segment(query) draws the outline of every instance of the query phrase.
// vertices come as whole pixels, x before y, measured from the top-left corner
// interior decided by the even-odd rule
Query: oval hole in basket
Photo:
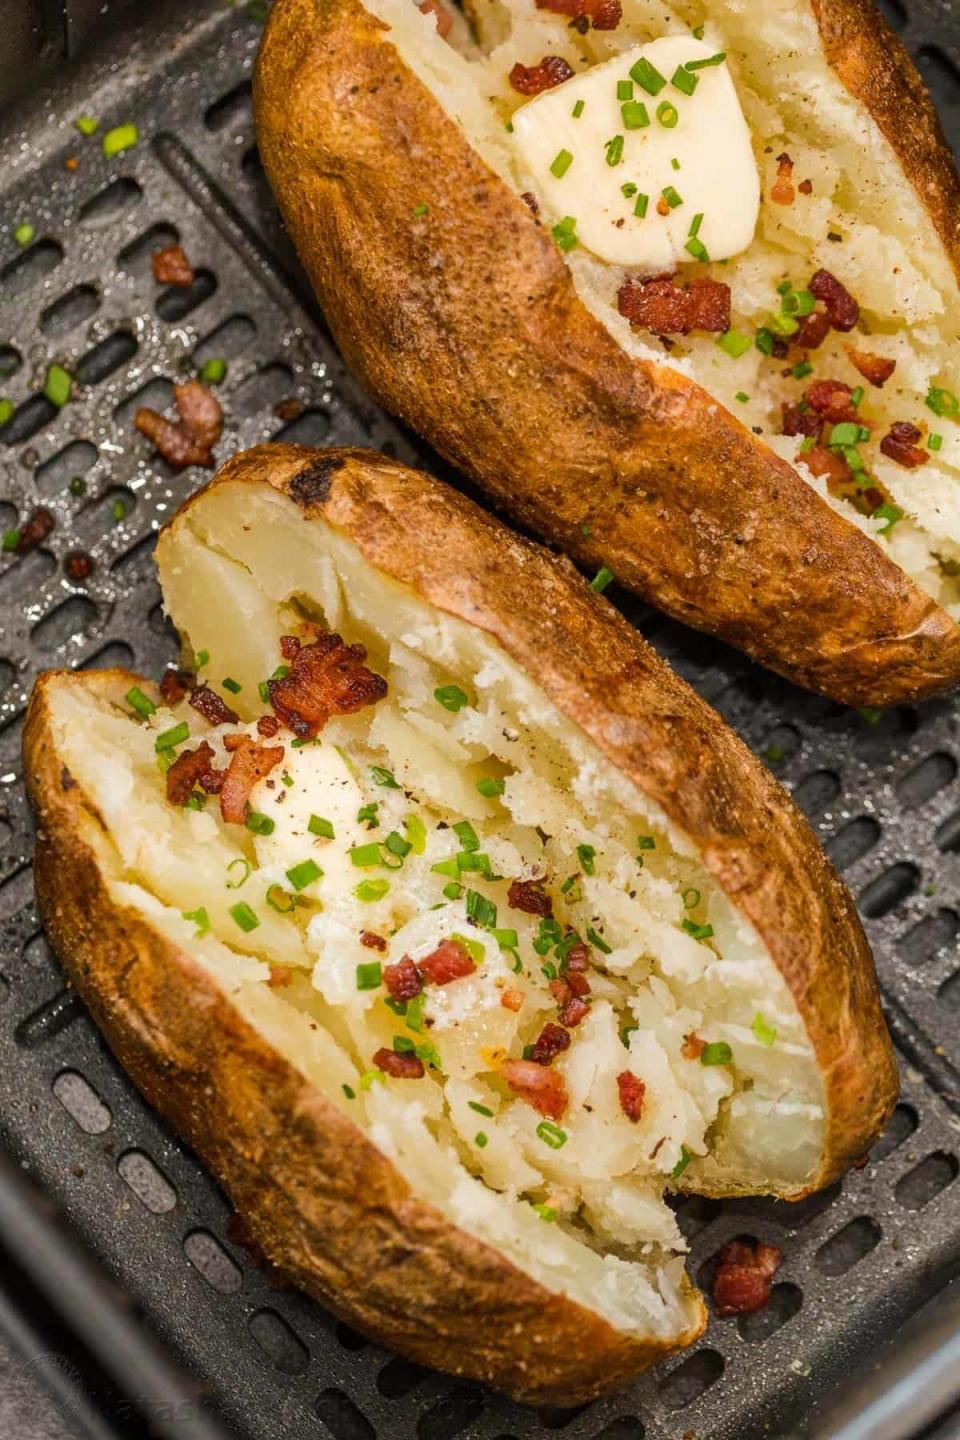
[[[927,963],[937,958],[948,948],[953,946],[960,931],[960,917],[952,908],[940,907],[936,912],[923,918],[900,937],[897,948],[905,960],[913,967]]]
[[[293,380],[292,370],[284,363],[274,362],[258,369],[238,384],[233,392],[231,408],[241,415],[253,415],[270,407],[289,393]]]
[[[208,300],[217,290],[217,278],[208,268],[196,269],[194,281],[189,287],[167,287],[157,298],[155,305],[156,312],[166,323],[173,323],[183,319]]]
[[[12,687],[16,674],[14,667],[6,659],[0,659],[0,698]]]
[[[98,311],[101,301],[100,294],[93,284],[81,284],[74,287],[45,308],[41,314],[39,324],[43,333],[53,337],[62,336]]]
[[[128,175],[117,178],[93,196],[80,207],[78,219],[81,224],[88,228],[100,228],[113,225],[121,214],[139,202],[143,196],[142,189],[138,182]]]
[[[815,1255],[815,1262],[821,1273],[831,1277],[844,1275],[877,1246],[882,1238],[882,1229],[871,1216],[859,1216],[850,1221],[821,1245]]]
[[[14,1033],[16,1043],[26,1049],[36,1049],[48,1042],[74,1022],[82,1013],[82,1005],[75,991],[63,989],[41,1004],[18,1024]]]
[[[41,931],[29,939],[23,948],[22,955],[28,964],[37,969],[50,969],[54,964],[54,958],[45,934]]]
[[[0,575],[0,603],[5,603],[10,598],[18,599],[22,602],[28,595],[35,595],[37,590],[56,570],[56,562],[52,554],[44,549],[34,549],[6,569]]]
[[[276,1311],[265,1307],[249,1317],[248,1325],[251,1333],[260,1347],[278,1369],[288,1375],[302,1374],[309,1365],[309,1351],[285,1320]]]
[[[74,535],[79,540],[91,543],[100,536],[113,530],[120,520],[125,519],[135,510],[137,502],[135,494],[127,488],[114,486],[92,500],[79,512],[74,521]],[[115,510],[116,505],[122,507],[123,514]]]
[[[153,377],[135,391],[119,402],[114,410],[114,418],[118,425],[124,428],[132,427],[136,410],[142,407],[150,408],[161,413],[166,411],[173,403],[173,382],[163,377]]]
[[[0,432],[0,437],[7,446],[18,445],[30,439],[54,420],[59,413],[58,409],[43,393],[36,393],[25,400],[17,407],[10,419]]]
[[[119,266],[128,273],[137,274],[151,273],[153,253],[179,241],[179,232],[174,225],[163,222],[158,222],[147,229],[126,245],[119,253],[117,259]]]
[[[824,845],[829,856],[838,869],[842,870],[853,864],[869,851],[879,840],[882,829],[876,820],[868,816],[860,816],[850,822]]]
[[[785,763],[796,755],[800,748],[802,741],[799,731],[793,725],[781,724],[770,731],[764,738],[758,750],[760,756],[769,766],[776,766]]]
[[[158,534],[152,532],[143,537],[114,559],[110,566],[111,574],[127,578],[138,570],[143,577],[153,578],[154,573],[153,558]]]
[[[22,357],[20,353],[14,346],[7,344],[0,344],[0,380],[6,380],[16,373],[22,363]]]
[[[480,1417],[484,1406],[484,1396],[482,1391],[469,1387],[460,1387],[444,1398],[420,1417],[417,1426],[417,1440],[452,1440]]]
[[[93,347],[77,362],[74,372],[75,378],[80,384],[93,385],[101,382],[131,360],[138,350],[137,341],[129,331],[117,330]]]
[[[330,430],[330,419],[326,412],[316,407],[312,407],[305,410],[295,419],[274,433],[271,438],[277,442],[317,445],[323,443]]]
[[[594,1440],[644,1440],[646,1432],[644,1426],[636,1416],[624,1416],[613,1421],[597,1434]]]
[[[947,1008],[953,1010],[960,1010],[960,970],[944,981],[938,991],[938,1000]]]
[[[927,757],[897,782],[896,787],[897,797],[905,807],[914,808],[923,804],[955,779],[957,772],[957,763],[953,756],[945,752],[937,752]]]
[[[111,1112],[84,1076],[77,1071],[68,1069],[60,1072],[53,1081],[52,1091],[63,1107],[84,1133],[98,1135],[108,1131],[112,1122]]]
[[[230,1294],[238,1292],[242,1285],[242,1271],[216,1238],[210,1232],[203,1229],[195,1229],[184,1236],[183,1247],[186,1258],[210,1286],[219,1293]]]
[[[366,1338],[354,1330],[344,1322],[338,1322],[335,1327],[335,1335],[337,1340],[345,1349],[356,1352],[365,1349],[369,1343]]]
[[[923,1208],[952,1183],[960,1170],[956,1157],[944,1151],[936,1151],[929,1155],[897,1182],[894,1193],[899,1203],[908,1209],[916,1211]]]
[[[118,1173],[141,1202],[151,1213],[158,1214],[168,1213],[174,1209],[177,1203],[176,1191],[153,1160],[141,1150],[131,1149],[120,1156],[117,1162]]]
[[[790,1282],[783,1282],[773,1286],[769,1301],[759,1311],[739,1316],[737,1322],[737,1328],[742,1340],[755,1343],[764,1341],[777,1332],[799,1312],[803,1303],[803,1293],[800,1287]]]
[[[91,469],[99,457],[97,447],[85,440],[73,440],[38,467],[35,473],[35,483],[39,494],[48,497],[67,488],[74,477],[82,476]]]
[[[22,294],[59,265],[64,257],[64,251],[58,242],[45,237],[6,264],[0,272],[0,287],[6,295],[11,296]]]
[[[869,1152],[870,1162],[874,1164],[882,1162],[903,1144],[917,1130],[919,1119],[916,1110],[908,1104],[898,1103],[884,1132]]]
[[[256,336],[256,325],[252,318],[242,313],[237,313],[227,318],[197,344],[193,352],[193,359],[199,369],[207,359],[214,358],[234,359],[245,350]]]
[[[78,668],[82,670],[114,668],[132,669],[134,664],[134,655],[130,646],[123,641],[112,641],[98,649],[90,656],[82,661]]]
[[[314,1405],[315,1412],[331,1434],[335,1440],[376,1440],[376,1432],[371,1424],[353,1402],[340,1390],[329,1388],[321,1393]]]
[[[71,639],[90,630],[98,619],[98,609],[87,596],[73,595],[54,607],[32,628],[31,637],[36,648],[44,653],[50,653]]]
[[[720,1379],[724,1370],[724,1359],[720,1353],[711,1349],[701,1349],[689,1356],[673,1369],[659,1382],[658,1389],[662,1402],[669,1410],[680,1410],[695,1401]]]
[[[908,22],[907,12],[901,0],[877,0],[878,7],[892,27],[897,30],[905,28]]]
[[[397,1356],[380,1369],[377,1378],[377,1388],[382,1395],[389,1399],[400,1399],[409,1393],[432,1372],[415,1362]]]
[[[252,83],[246,79],[208,106],[204,113],[204,122],[209,131],[218,132],[229,128],[238,129],[252,124]]]
[[[918,869],[910,862],[900,861],[891,866],[861,891],[858,902],[861,913],[868,918],[878,918],[893,911],[916,889],[920,878]]]
[[[941,851],[951,852],[960,851],[960,810],[955,811],[942,822],[935,833],[935,840],[938,847]]]
[[[833,771],[819,770],[804,777],[793,789],[793,798],[804,813],[809,817],[815,816],[824,810],[836,798],[840,791],[840,782],[838,777]]]

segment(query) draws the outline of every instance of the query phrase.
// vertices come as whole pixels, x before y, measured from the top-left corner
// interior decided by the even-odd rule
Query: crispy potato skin
[[[368,563],[411,588],[434,606],[489,633],[565,714],[696,843],[709,870],[759,932],[796,999],[824,1075],[829,1121],[821,1169],[792,1199],[828,1184],[865,1152],[886,1123],[898,1093],[897,1071],[878,996],[873,959],[852,900],[793,801],[712,709],[678,678],[612,605],[581,582],[570,563],[515,535],[449,487],[371,452],[274,445],[258,447],[228,462],[211,484],[269,483],[298,503],[307,519],[316,514],[351,537]],[[187,501],[159,541],[158,555],[175,541],[177,524],[202,497]]]
[[[58,754],[50,716],[50,692],[57,686],[82,686],[118,703],[140,676],[117,670],[91,673],[51,672],[39,678],[29,707],[24,740],[27,782],[39,824],[35,876],[40,911],[55,950],[114,1052],[146,1098],[192,1146],[222,1183],[258,1246],[291,1280],[365,1333],[422,1364],[487,1382],[532,1405],[578,1405],[621,1385],[654,1362],[697,1338],[706,1324],[706,1307],[688,1280],[696,1319],[674,1343],[634,1340],[566,1297],[546,1290],[491,1248],[457,1228],[414,1193],[388,1160],[351,1121],[258,1035],[199,964],[113,895],[95,841],[104,824]]]
[[[548,230],[470,146],[460,128],[401,59],[382,23],[357,0],[278,0],[268,23],[256,71],[254,98],[261,154],[279,204],[346,360],[377,399],[418,430],[521,523],[559,545],[588,568],[607,564],[623,583],[675,616],[738,646],[781,674],[849,704],[886,706],[949,689],[960,679],[960,627],[865,535],[834,512],[798,474],[696,384],[658,364],[633,360],[584,306]],[[940,226],[956,235],[958,184],[920,82],[898,51],[883,83],[872,74],[886,53],[886,34],[874,9],[854,0],[815,0],[828,59],[889,134]]]

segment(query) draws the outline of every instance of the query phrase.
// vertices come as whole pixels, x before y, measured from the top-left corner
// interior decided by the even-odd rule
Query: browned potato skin
[[[833,511],[787,464],[695,384],[660,365],[631,359],[578,299],[569,271],[548,230],[469,145],[461,130],[400,58],[382,24],[356,0],[277,0],[261,46],[254,93],[260,149],[268,176],[343,354],[374,397],[417,429],[520,522],[559,545],[586,567],[610,566],[621,581],[666,611],[745,650],[788,678],[850,704],[878,706],[914,700],[952,687],[960,678],[960,627],[865,535]],[[957,179],[920,80],[874,9],[855,0],[813,0],[828,57],[894,143],[956,257],[960,205]]]

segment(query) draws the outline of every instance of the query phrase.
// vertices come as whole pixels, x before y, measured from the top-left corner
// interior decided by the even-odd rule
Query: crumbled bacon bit
[[[285,635],[280,638],[279,646],[281,654],[284,660],[292,662],[299,653],[301,646],[301,641],[297,636],[291,635]]]
[[[702,1054],[706,1047],[706,1042],[701,1039],[696,1033],[690,1032],[685,1036],[681,1051],[683,1058],[690,1060],[698,1060]]]
[[[374,949],[385,953],[388,947],[386,939],[375,932],[365,930],[360,933],[360,942],[365,948]]]
[[[857,370],[869,383],[877,388],[881,388],[892,375],[896,367],[896,360],[861,351],[848,346],[847,353],[850,361]]]
[[[849,484],[852,479],[852,472],[844,457],[822,445],[816,445],[798,456],[798,460],[807,466],[811,473],[825,480],[831,489]]]
[[[718,1315],[722,1317],[751,1313],[760,1309],[769,1301],[772,1278],[781,1264],[783,1253],[779,1246],[760,1242],[754,1245],[743,1241],[733,1241],[723,1247],[718,1258],[719,1262],[713,1279],[712,1294]]]
[[[219,694],[206,685],[200,685],[193,689],[188,703],[204,717],[211,725],[232,724],[238,723],[239,717],[225,702]]]
[[[213,764],[214,751],[206,741],[202,741],[196,749],[182,751],[177,757],[166,773],[166,794],[168,802],[173,805],[182,806],[187,804],[196,786],[209,774],[216,774]]]
[[[289,396],[274,404],[273,413],[277,418],[285,422],[289,422],[299,417],[303,410],[303,403],[297,396]]]
[[[543,918],[551,918],[553,913],[552,900],[543,888],[544,883],[542,879],[512,880],[508,892],[508,905],[514,909]]]
[[[509,80],[513,89],[526,96],[535,96],[564,82],[572,77],[575,72],[566,60],[559,56],[548,55],[543,57],[537,65],[528,67],[519,62],[514,65],[509,74]]]
[[[192,379],[174,386],[174,401],[179,417],[177,422],[172,422],[146,406],[138,408],[134,416],[134,426],[152,442],[161,456],[176,469],[197,466],[212,468],[214,464],[213,449],[222,435],[223,411],[217,396],[198,380]]]
[[[672,276],[659,276],[638,282],[628,281],[620,288],[617,296],[619,313],[629,319],[633,327],[647,329],[659,335],[687,334],[694,330],[724,332],[729,328],[731,294],[729,286],[705,277],[692,280],[687,287],[680,286]]]
[[[373,1065],[378,1069],[395,1078],[422,1078],[425,1072],[423,1063],[414,1053],[398,1053],[385,1047],[378,1050],[373,1057]]]
[[[501,995],[501,1006],[513,1012],[518,1012],[523,1006],[525,999],[525,992],[511,987],[504,990]]]
[[[540,207],[536,197],[532,192],[523,192],[520,197],[535,216],[539,214]]]
[[[536,0],[537,9],[544,9],[556,14],[571,17],[576,23],[579,30],[582,22],[587,21],[597,30],[614,30],[618,25],[622,17],[622,9],[621,0]],[[585,33],[585,29],[581,29],[581,33]]]
[[[621,1109],[628,1119],[635,1123],[641,1118],[645,1093],[645,1083],[629,1071],[624,1071],[617,1075],[617,1081]]]
[[[798,329],[792,338],[794,342],[798,347],[809,350],[818,348],[826,338],[832,328],[829,316],[826,311],[814,310],[809,314],[800,318],[798,322]],[[775,341],[774,354],[777,354]],[[786,346],[783,354],[787,353]]]
[[[831,424],[846,422],[864,423],[851,399],[852,393],[851,387],[840,380],[824,379],[813,382],[805,391],[805,399],[810,407],[825,421]]]
[[[551,994],[559,1006],[564,1005],[572,996],[572,992],[564,979],[559,978],[550,981],[548,987]]]
[[[781,434],[791,437],[800,435],[812,438],[819,437],[823,422],[817,412],[808,407],[803,409],[799,404],[781,402],[782,416]]]
[[[568,1000],[559,1013],[558,1018],[562,1025],[568,1028],[574,1028],[590,1013],[590,1005],[583,999],[575,995]]]
[[[274,715],[264,714],[259,717],[257,721],[257,729],[259,734],[266,738],[274,738],[280,729],[280,723]]]
[[[423,986],[423,980],[419,970],[410,957],[404,956],[399,962],[386,966],[383,972],[383,981],[392,999],[398,1002],[408,1001],[421,993]]]
[[[453,19],[446,7],[441,4],[439,0],[422,0],[418,7],[422,14],[434,14],[437,32],[441,38],[445,38],[449,33],[453,24]]]
[[[584,972],[589,968],[592,956],[589,946],[584,942],[578,942],[567,952],[565,964],[565,972]]]
[[[166,705],[171,706],[180,702],[188,692],[193,677],[188,672],[179,670],[175,668],[167,668],[159,684],[160,695]]]
[[[809,195],[813,193],[813,183],[811,179],[806,179],[799,183],[798,188],[799,192],[805,195]]]
[[[444,939],[436,949],[416,964],[425,982],[443,985],[472,974],[476,968],[474,961],[463,944],[456,939]]]
[[[533,1046],[529,1054],[530,1061],[540,1066],[549,1066],[558,1055],[569,1047],[570,1037],[566,1030],[552,1022],[547,1022]]]
[[[220,805],[222,817],[225,822],[243,824],[246,818],[249,794],[254,785],[269,775],[273,768],[283,760],[284,746],[267,747],[259,746],[245,734],[224,737],[225,747],[232,751],[231,759],[220,790]]]
[[[589,980],[586,975],[568,968],[565,974],[565,981],[574,996],[582,997],[590,993],[591,988]]]
[[[657,212],[662,216],[669,216],[671,208],[665,197],[661,196],[657,201],[656,208]]]
[[[153,277],[157,283],[187,288],[193,284],[195,279],[195,271],[181,244],[174,243],[155,251],[152,256],[152,265]]]
[[[505,1060],[500,1068],[500,1074],[511,1090],[525,1100],[539,1113],[555,1121],[560,1121],[567,1107],[568,1097],[565,1082],[560,1072],[528,1060]]]
[[[896,422],[880,442],[880,449],[883,454],[906,468],[916,468],[926,463],[928,457],[925,451],[919,448],[916,443],[922,438],[921,429],[909,422]]]
[[[88,579],[94,570],[94,563],[91,556],[85,551],[72,551],[65,557],[64,566],[68,578],[75,582],[79,582]]]
[[[387,683],[364,665],[366,650],[361,644],[346,645],[339,634],[328,633],[309,644],[300,646],[286,677],[268,680],[270,701],[279,718],[300,737],[314,737],[332,715],[353,713],[382,699],[387,693]]]
[[[777,177],[771,189],[771,200],[775,203],[782,205],[791,205],[795,199],[795,190],[792,180],[794,163],[789,155],[785,152],[777,157]]]
[[[43,541],[53,530],[55,522],[52,513],[45,506],[34,509],[25,523],[20,529],[14,553],[21,556],[27,554]]]
[[[824,304],[832,328],[842,332],[847,332],[853,329],[859,318],[859,305],[840,282],[831,273],[824,269],[820,269],[812,276],[809,286],[811,293]]]
[[[286,988],[292,983],[294,976],[293,967],[270,964],[269,971],[268,986],[275,989],[280,988]]]

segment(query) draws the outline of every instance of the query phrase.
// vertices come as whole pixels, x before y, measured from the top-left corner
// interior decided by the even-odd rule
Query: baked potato
[[[157,557],[165,604],[184,641],[184,668],[155,685],[126,671],[48,673],[38,681],[25,726],[26,775],[38,822],[36,893],[50,939],[114,1050],[142,1091],[211,1166],[267,1257],[356,1326],[417,1361],[488,1381],[529,1402],[575,1404],[616,1385],[702,1331],[705,1305],[683,1272],[683,1241],[666,1192],[804,1194],[831,1181],[867,1148],[889,1115],[898,1084],[868,948],[853,905],[797,809],[743,745],[569,564],[516,537],[446,486],[372,453],[267,446],[238,457],[160,535]]]
[[[623,584],[679,619],[723,638],[794,681],[860,707],[913,700],[954,686],[960,673],[960,373],[958,369],[960,190],[931,102],[903,47],[866,0],[463,0],[470,20],[436,0],[277,0],[263,39],[253,91],[260,150],[278,202],[343,354],[371,393],[471,477],[504,510],[590,568],[609,567]]]

